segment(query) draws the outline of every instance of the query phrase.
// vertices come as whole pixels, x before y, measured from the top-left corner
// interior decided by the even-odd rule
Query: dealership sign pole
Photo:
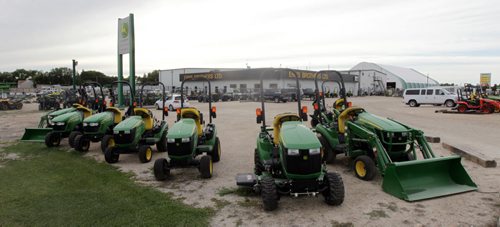
[[[129,14],[129,16],[125,18],[119,18],[118,21],[118,81],[123,81],[123,55],[129,53],[129,81],[131,85],[132,90],[129,92],[135,92],[135,45],[134,22],[134,14]],[[120,82],[118,85],[118,102],[120,107],[123,106],[123,86]],[[133,102],[133,100],[130,101]]]

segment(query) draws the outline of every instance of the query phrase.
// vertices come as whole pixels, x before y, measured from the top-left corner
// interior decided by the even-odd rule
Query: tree
[[[140,83],[153,82],[158,82],[159,80],[159,70],[155,70],[153,71],[143,75],[143,77],[139,77],[138,80]]]
[[[107,76],[103,73],[98,71],[91,70],[87,71],[82,71],[82,72],[79,76],[79,83],[91,81],[93,82],[97,82],[103,85],[107,85],[112,83],[112,82],[116,80],[116,78]]]

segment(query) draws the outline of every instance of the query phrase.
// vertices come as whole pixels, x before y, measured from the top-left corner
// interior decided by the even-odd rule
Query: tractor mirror
[[[168,116],[168,107],[165,107],[163,110],[163,112],[164,116]]]
[[[302,121],[307,121],[308,119],[307,110],[307,106],[303,106],[302,108],[301,117]]]
[[[257,108],[256,111],[256,120],[259,125],[262,121],[262,110],[259,108]]]
[[[214,105],[211,110],[211,114],[212,118],[216,118],[216,108]]]

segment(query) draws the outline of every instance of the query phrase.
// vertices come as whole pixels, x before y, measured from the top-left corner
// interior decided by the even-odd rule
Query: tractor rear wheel
[[[74,146],[75,150],[82,152],[86,152],[89,150],[90,144],[90,140],[86,138],[82,135],[77,135],[74,140]]]
[[[278,206],[278,195],[274,179],[268,176],[264,176],[260,182],[261,186],[261,194],[265,211],[270,211],[275,210]]]
[[[460,104],[457,108],[458,112],[462,113],[466,112],[468,108],[467,107],[466,105],[462,104]]]
[[[167,150],[167,137],[166,139],[167,132],[164,132],[161,137],[159,141],[158,142],[157,144],[156,142],[157,151],[160,152],[166,152]]]
[[[213,164],[211,156],[205,155],[203,155],[200,160],[199,169],[200,174],[201,172],[201,177],[204,178],[211,178],[213,173]]]
[[[152,157],[152,148],[150,146],[146,145],[143,145],[139,147],[139,149],[138,153],[139,159],[141,163],[146,163],[151,161]]]
[[[82,133],[78,131],[73,131],[69,134],[68,141],[68,142],[71,148],[74,148],[75,146],[75,139],[77,135],[82,135]]]
[[[110,147],[114,147],[115,145],[115,141],[113,135],[104,135],[101,141],[101,149],[103,153],[105,153],[106,149]]]
[[[323,161],[330,164],[335,162],[336,158],[336,154],[326,139],[320,134],[318,134],[318,138],[322,146],[323,152]]]
[[[164,158],[159,158],[161,159],[157,159],[154,164],[154,175],[157,181],[163,181],[167,179],[167,178],[170,174],[170,170],[168,161]]]
[[[370,157],[365,155],[362,155],[357,157],[354,161],[354,170],[356,177],[363,180],[368,181],[372,180],[375,176],[377,170],[374,162]]]
[[[45,137],[45,145],[48,147],[52,147],[59,146],[61,141],[61,137],[59,133],[51,132],[49,132]]]
[[[254,171],[256,175],[261,175],[264,170],[264,167],[260,159],[259,153],[257,149],[255,149],[254,154]]]
[[[104,155],[105,157],[106,162],[110,163],[114,163],[118,162],[119,158],[119,153],[117,151],[115,147],[108,147],[105,151]]]
[[[221,152],[221,148],[220,141],[218,137],[216,137],[214,147],[211,154],[212,160],[213,162],[217,162],[220,161]]]
[[[329,205],[333,205],[337,206],[343,203],[345,194],[343,181],[340,175],[336,173],[326,173],[324,178],[324,182],[327,186],[327,190],[323,191],[323,195],[326,203]]]
[[[481,112],[484,113],[493,113],[494,111],[494,107],[488,104],[486,104],[481,107]]]

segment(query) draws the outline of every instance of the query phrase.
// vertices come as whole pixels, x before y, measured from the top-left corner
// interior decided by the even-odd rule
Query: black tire
[[[139,147],[138,156],[141,163],[146,163],[151,161],[152,159],[152,154],[153,152],[151,147],[147,145],[143,145]]]
[[[255,149],[254,152],[254,171],[256,175],[262,175],[262,173],[265,169],[260,159],[260,157],[257,149]]]
[[[446,100],[444,104],[445,106],[450,108],[455,106],[455,102],[452,100]]]
[[[49,132],[45,137],[45,145],[48,147],[54,147],[59,146],[61,141],[61,137],[59,133],[51,132]]]
[[[261,186],[261,195],[263,202],[265,212],[266,211],[271,211],[275,210],[278,206],[278,196],[276,186],[273,178],[266,176],[264,176],[260,182]]]
[[[312,118],[311,121],[311,125],[314,129],[316,127],[319,122],[318,121],[316,118]]]
[[[109,163],[114,163],[118,162],[119,158],[119,154],[115,147],[111,147],[107,148],[104,154],[106,162]]]
[[[113,135],[104,135],[101,141],[101,149],[102,153],[106,153],[105,152],[108,147],[114,147],[115,143]]]
[[[211,156],[205,155],[203,155],[200,160],[199,168],[199,172],[200,172],[202,178],[211,178],[213,173],[213,164]]]
[[[408,103],[410,107],[418,107],[418,102],[417,104],[416,100],[410,100]]]
[[[364,155],[359,155],[354,161],[353,166],[356,177],[363,180],[368,181],[372,180],[375,176],[377,171],[377,169],[373,160],[368,156]]]
[[[323,152],[323,161],[329,164],[334,163],[336,159],[336,154],[334,150],[332,148],[327,140],[320,134],[318,134],[318,138],[322,146]]]
[[[168,162],[165,158],[160,158],[155,161],[153,171],[154,169],[154,175],[157,181],[163,181],[167,179],[170,175],[170,170]]]
[[[327,184],[327,190],[323,191],[323,195],[326,203],[329,205],[337,206],[343,203],[345,195],[345,193],[343,181],[341,177],[338,173],[326,173],[324,179],[324,183]]]
[[[89,150],[90,144],[90,140],[86,138],[82,135],[77,135],[75,138],[73,144],[74,142],[75,150],[76,150],[80,152],[86,152]]]
[[[218,137],[216,137],[214,147],[211,154],[212,160],[215,163],[220,161],[221,151],[220,141]]]
[[[168,109],[170,110],[168,111],[174,111],[174,109],[172,105],[169,105]]]
[[[161,137],[159,141],[158,142],[157,144],[156,142],[156,147],[158,152],[166,152],[167,150],[167,140],[166,136],[167,134],[168,133],[164,132]]]
[[[82,135],[82,133],[78,131],[73,131],[69,134],[68,141],[68,142],[71,148],[74,148],[75,146],[75,140],[76,136],[81,135]]]

